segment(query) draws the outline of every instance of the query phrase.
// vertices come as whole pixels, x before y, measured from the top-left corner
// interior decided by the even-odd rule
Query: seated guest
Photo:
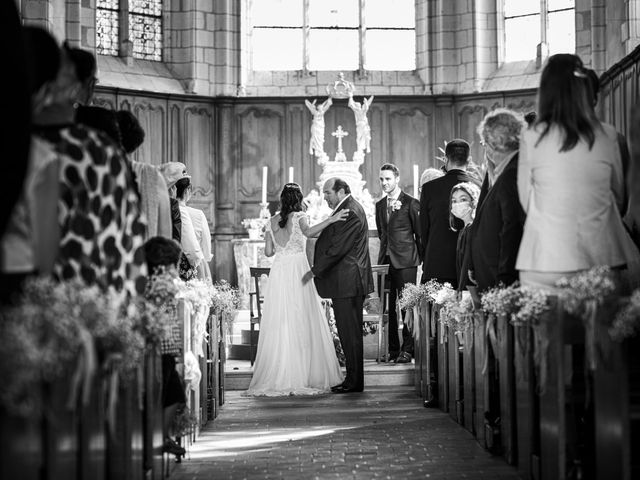
[[[499,284],[510,285],[518,279],[515,263],[520,243],[524,221],[524,213],[518,201],[517,186],[518,152],[520,135],[525,126],[524,120],[520,114],[506,109],[496,109],[486,115],[477,129],[485,150],[487,170],[481,191],[475,218],[469,234],[468,247],[465,263],[468,278],[462,278],[458,288],[464,289],[469,280],[477,284],[478,290],[482,292]]]
[[[595,114],[589,76],[579,57],[571,54],[558,54],[550,57],[542,73],[538,93],[538,118],[535,125],[522,135],[517,176],[519,200],[527,216],[516,264],[522,284],[553,290],[557,280],[598,265],[605,265],[620,269],[638,261],[638,252],[623,224],[620,213],[625,207],[625,180],[617,133],[614,127],[599,121]]]
[[[163,419],[163,428],[164,438],[163,451],[179,456],[185,454],[185,449],[171,438],[171,429],[178,409],[186,404],[185,386],[176,369],[176,357],[182,353],[180,333],[180,327],[177,323],[172,330],[172,338],[163,342],[161,347],[163,384],[162,391]],[[178,264],[181,254],[180,246],[173,240],[163,237],[153,237],[145,242],[144,248],[147,266],[151,276],[161,271],[168,272],[177,277]]]
[[[450,206],[450,228],[458,233],[456,253],[456,266],[458,271],[461,271],[468,240],[468,234],[476,212],[480,190],[478,186],[469,182],[463,182],[454,186],[451,193]],[[466,275],[466,272],[461,272],[461,275]]]

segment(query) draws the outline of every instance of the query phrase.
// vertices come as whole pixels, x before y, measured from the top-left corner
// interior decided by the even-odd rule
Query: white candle
[[[413,195],[416,199],[418,197],[419,187],[418,182],[419,184],[419,169],[418,165],[413,164],[413,183],[414,181]]]
[[[289,168],[288,177],[288,181],[289,183],[293,183],[294,179],[294,167],[292,166],[290,167]]]
[[[267,166],[263,166],[262,185],[262,194],[261,203],[265,204],[266,202],[267,204],[267,176],[268,168]]]

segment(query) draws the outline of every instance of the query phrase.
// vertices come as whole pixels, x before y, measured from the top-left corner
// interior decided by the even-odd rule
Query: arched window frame
[[[413,12],[413,25],[409,27],[388,27],[372,25],[368,25],[366,19],[366,8],[367,0],[357,0],[358,8],[358,25],[340,26],[315,26],[310,23],[309,13],[311,0],[302,0],[302,21],[296,25],[254,25],[251,13],[252,2],[261,0],[246,0],[243,18],[246,23],[246,29],[242,36],[242,43],[246,46],[241,49],[246,55],[246,60],[242,63],[248,66],[249,70],[281,71],[286,70],[307,72],[314,71],[351,70],[365,74],[366,71],[383,70],[415,71],[417,66],[416,11]],[[252,32],[263,29],[286,30],[299,32],[300,56],[294,67],[286,68],[255,68],[255,63],[253,59],[255,38]],[[414,40],[413,49],[413,62],[410,68],[371,68],[367,61],[367,32],[399,31],[410,32]],[[310,38],[314,33],[329,30],[347,32],[356,32],[358,37],[357,53],[358,57],[357,64],[353,63],[353,68],[343,68],[339,66],[328,68],[314,68],[313,60],[310,56]],[[394,3],[389,3],[390,8],[394,8]]]
[[[510,40],[506,38],[507,36],[507,22],[513,19],[536,16],[540,18],[540,27],[538,40],[535,51],[531,51],[530,60],[536,59],[540,65],[548,56],[550,51],[550,16],[563,12],[573,12],[574,23],[575,21],[575,0],[572,6],[565,6],[553,7],[553,0],[536,0],[540,7],[537,11],[521,15],[507,16],[505,5],[506,0],[498,0],[498,47],[500,63],[508,62],[507,53],[507,44]],[[569,53],[575,53],[575,22],[573,31],[574,39],[574,48]]]

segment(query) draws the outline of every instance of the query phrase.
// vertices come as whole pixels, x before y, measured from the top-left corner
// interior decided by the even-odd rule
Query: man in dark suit
[[[421,246],[419,216],[419,201],[403,192],[399,186],[399,170],[394,164],[384,164],[380,169],[379,177],[382,189],[386,196],[376,203],[376,222],[380,244],[378,264],[389,264],[389,280],[390,292],[388,309],[389,317],[389,360],[394,360],[398,363],[409,363],[414,352],[413,338],[407,327],[403,327],[403,341],[401,349],[398,336],[397,298],[406,283],[416,283],[417,269],[422,257],[420,253]]]
[[[448,282],[454,287],[458,284],[456,266],[456,255],[457,233],[450,228],[449,221],[450,197],[452,188],[457,184],[463,182],[471,182],[478,185],[478,181],[467,173],[466,169],[469,162],[469,145],[465,140],[456,139],[447,143],[445,150],[446,161],[445,166],[447,171],[444,176],[431,181],[423,186],[420,201],[420,217],[423,258],[423,265],[422,284],[431,279],[435,279],[440,282]]]
[[[323,190],[324,197],[334,214],[343,209],[349,209],[349,214],[344,222],[336,222],[325,228],[316,242],[313,267],[303,279],[304,284],[315,276],[315,282],[319,295],[324,298],[331,298],[339,336],[345,356],[347,374],[343,384],[332,387],[334,393],[362,392],[364,387],[363,350],[363,305],[365,296],[374,290],[372,271],[368,248],[368,228],[366,216],[362,207],[350,194],[350,187],[343,179],[331,178],[326,181]]]

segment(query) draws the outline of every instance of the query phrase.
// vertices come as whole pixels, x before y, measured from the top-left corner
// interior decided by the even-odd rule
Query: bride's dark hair
[[[286,183],[284,186],[280,196],[280,218],[279,225],[282,229],[286,226],[288,215],[292,212],[297,212],[302,211],[303,194],[299,185],[295,183]]]

